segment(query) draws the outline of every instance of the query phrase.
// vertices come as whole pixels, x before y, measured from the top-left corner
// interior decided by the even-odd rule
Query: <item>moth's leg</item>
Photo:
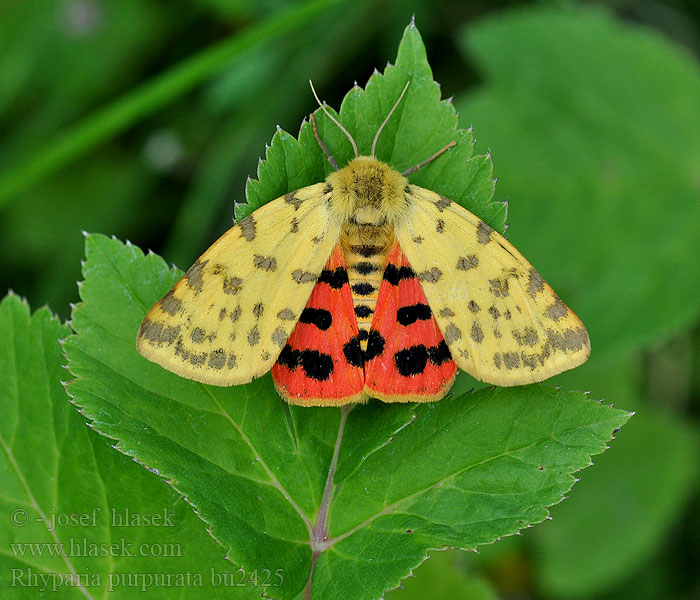
[[[407,176],[415,172],[424,166],[428,164],[450,149],[456,145],[456,141],[453,140],[444,147],[430,157],[418,164],[406,170],[402,173],[403,176]]]

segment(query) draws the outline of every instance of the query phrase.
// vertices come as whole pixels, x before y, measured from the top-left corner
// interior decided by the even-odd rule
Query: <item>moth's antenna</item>
[[[371,149],[371,156],[374,157],[377,143],[381,132],[387,123],[404,96],[411,81],[408,81],[404,87],[402,92],[397,101],[390,111],[386,117],[384,121],[377,131],[374,138]]]
[[[330,153],[318,134],[316,121],[314,113],[310,113],[310,120],[312,124],[313,133],[315,137],[317,142],[334,170],[338,172],[339,168],[335,159]]]
[[[355,153],[355,157],[359,157],[358,149],[356,144],[350,133],[344,128],[340,122],[333,117],[327,109],[324,102],[323,104],[319,99],[318,96],[311,80],[309,80],[310,85],[314,96],[316,100],[320,107],[326,115],[330,118],[332,122],[336,124],[340,130],[344,133],[349,140]]]

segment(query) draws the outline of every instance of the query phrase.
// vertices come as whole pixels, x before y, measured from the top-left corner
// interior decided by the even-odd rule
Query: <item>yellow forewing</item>
[[[583,363],[589,355],[590,345],[587,333],[579,318],[565,305],[531,265],[509,242],[477,217],[459,205],[431,191],[412,185],[407,188],[406,199],[408,206],[406,218],[395,224],[395,236],[421,282],[429,304],[457,365],[479,380],[502,386],[525,384],[540,381]]]
[[[224,386],[242,384],[267,372],[272,367],[298,319],[327,260],[339,239],[341,225],[331,218],[328,208],[329,189],[322,183],[303,188],[268,203],[231,228],[204,253],[172,289],[146,315],[138,335],[137,349],[145,357],[184,377],[211,384]]]

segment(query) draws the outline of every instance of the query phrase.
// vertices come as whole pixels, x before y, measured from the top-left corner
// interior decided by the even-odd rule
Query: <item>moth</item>
[[[523,256],[508,241],[478,217],[442,195],[409,183],[408,175],[448,150],[454,142],[402,174],[374,156],[379,135],[406,92],[408,84],[376,133],[369,156],[360,156],[354,139],[319,100],[322,109],[350,140],[356,157],[340,169],[318,135],[313,115],[314,135],[335,170],[322,182],[291,192],[260,207],[221,236],[146,315],[138,333],[137,349],[144,357],[185,378],[219,386],[241,385],[270,371],[276,389],[287,402],[307,406],[335,406],[377,398],[386,402],[423,402],[439,400],[449,391],[459,367],[481,381],[505,387],[537,382],[584,363],[591,348],[585,327]]]

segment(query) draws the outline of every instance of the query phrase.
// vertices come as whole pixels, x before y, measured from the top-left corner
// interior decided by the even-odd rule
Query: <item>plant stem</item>
[[[333,488],[333,480],[337,467],[337,463],[345,426],[349,414],[355,405],[346,405],[341,408],[341,418],[337,437],[331,462],[329,468],[321,504],[313,530],[313,534],[311,539],[312,559],[312,563],[306,587],[304,593],[304,600],[310,600],[311,596],[311,587],[313,574],[317,559],[323,551],[327,549],[328,529],[328,523],[330,504]]]

